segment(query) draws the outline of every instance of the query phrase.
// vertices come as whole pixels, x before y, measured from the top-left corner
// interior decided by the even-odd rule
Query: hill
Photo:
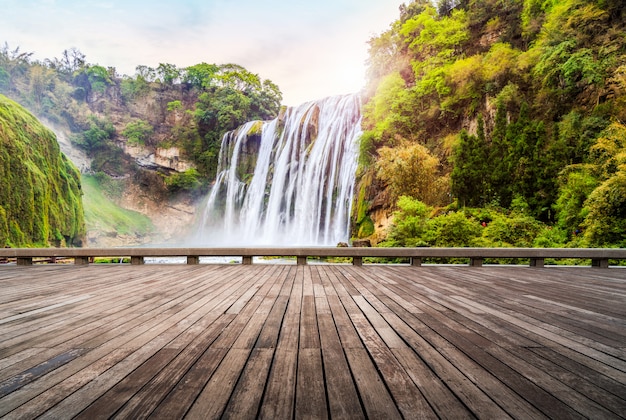
[[[89,193],[97,193],[93,200],[85,200],[88,207],[104,198],[110,201],[106,206],[140,212],[151,219],[154,226],[149,236],[144,228],[128,233],[123,241],[115,242],[111,232],[128,230],[124,224],[114,225],[124,217],[107,219],[114,224],[106,226],[92,217],[100,208],[87,208],[88,245],[135,245],[153,241],[179,240],[189,228],[197,199],[203,195],[215,175],[222,135],[226,132],[252,119],[272,119],[278,114],[282,96],[277,86],[240,66],[233,64],[220,65],[203,63],[184,68],[164,63],[155,68],[140,65],[133,76],[119,75],[114,68],[88,63],[84,55],[76,49],[66,50],[61,57],[37,61],[31,59],[32,54],[5,45],[0,50],[0,91],[26,107],[57,132],[64,151],[74,158],[83,173],[95,176],[100,182],[90,184]],[[100,186],[112,186],[116,188],[99,190]]]
[[[0,94],[0,186],[0,246],[22,247],[27,246],[80,246],[85,239],[85,230],[82,201],[82,195],[79,171],[60,151],[59,146],[53,133],[42,125],[36,118],[21,106]]]
[[[626,3],[619,1],[566,0],[554,1],[524,0],[440,0],[435,8],[428,0],[416,0],[401,8],[399,17],[387,31],[370,40],[369,78],[364,109],[364,134],[361,144],[360,191],[357,202],[355,235],[394,245],[567,246],[626,246],[626,43]],[[538,233],[550,230],[549,238],[536,241]],[[502,222],[497,234],[491,221]],[[524,228],[514,221],[527,220]],[[395,210],[395,222],[388,228]],[[491,230],[479,229],[491,224]]]

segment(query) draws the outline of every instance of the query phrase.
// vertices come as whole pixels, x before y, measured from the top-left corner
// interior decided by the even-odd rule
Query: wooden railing
[[[610,260],[626,260],[626,249],[606,248],[429,248],[378,248],[336,247],[311,247],[299,248],[295,247],[223,248],[128,248],[8,248],[0,249],[0,259],[15,259],[18,265],[32,265],[35,258],[55,259],[60,258],[73,258],[75,264],[88,264],[96,257],[122,257],[129,258],[132,265],[144,264],[144,258],[165,257],[186,257],[187,264],[199,264],[201,257],[242,257],[242,264],[252,264],[253,257],[295,257],[298,265],[307,264],[307,257],[342,257],[351,258],[354,265],[361,266],[364,258],[405,258],[414,266],[420,266],[425,258],[462,258],[469,259],[469,266],[482,266],[484,259],[528,259],[532,267],[543,267],[546,259],[590,259],[594,267],[607,268]]]

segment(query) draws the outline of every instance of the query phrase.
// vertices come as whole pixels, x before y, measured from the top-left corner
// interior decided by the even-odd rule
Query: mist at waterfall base
[[[343,95],[305,103],[297,107],[288,108],[272,121],[252,121],[225,135],[222,141],[216,179],[204,206],[200,210],[197,229],[189,241],[195,246],[335,246],[340,242],[348,242],[350,235],[350,218],[355,182],[358,154],[358,140],[361,134],[360,100],[358,95]]]

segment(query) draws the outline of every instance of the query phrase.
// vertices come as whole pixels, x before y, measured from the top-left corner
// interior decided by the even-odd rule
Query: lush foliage
[[[625,2],[585,0],[541,1],[534,0],[438,1],[435,8],[428,0],[416,0],[401,8],[400,17],[387,31],[370,40],[369,78],[364,116],[365,133],[361,147],[361,190],[369,191],[359,202],[374,203],[378,183],[390,190],[389,209],[399,208],[388,241],[400,244],[507,246],[545,246],[554,242],[564,246],[625,246],[626,211],[624,161],[624,121],[626,117],[626,8]],[[403,233],[404,218],[415,218],[402,208],[407,202],[396,199],[403,194],[433,206],[432,213],[445,206],[454,212],[419,222],[428,225],[427,233]],[[471,224],[476,211],[467,209],[500,209],[480,235],[465,225],[460,214]],[[523,239],[505,236],[506,230],[527,232]],[[444,183],[449,186],[450,196],[438,195]],[[523,209],[524,221],[520,226],[519,209]],[[429,170],[425,156],[434,158]],[[417,185],[413,179],[429,180]],[[457,233],[450,237],[448,227]]]
[[[496,207],[456,209],[452,208],[436,209],[408,196],[403,196],[398,200],[397,209],[394,215],[396,221],[390,230],[387,240],[381,244],[385,246],[451,246],[466,247],[470,246],[487,247],[559,247],[564,245],[567,237],[565,232],[542,223],[526,213],[523,207],[510,210]]]
[[[60,151],[54,134],[46,128],[31,114],[16,103],[0,94],[0,184],[0,246],[15,246],[80,245],[84,239],[85,233],[80,176],[76,168]]]
[[[115,184],[107,177],[100,174],[95,176],[91,175],[83,176],[83,187],[85,191],[84,203],[85,209],[85,217],[87,225],[96,231],[114,235],[146,235],[156,230],[148,217],[137,212],[124,209],[115,204],[113,200],[117,194]]]
[[[121,134],[127,138],[129,144],[134,145],[145,145],[147,140],[149,139],[152,134],[154,130],[152,126],[147,122],[139,119],[129,122],[124,129]]]
[[[198,188],[200,184],[198,173],[195,169],[191,169],[184,172],[174,174],[166,179],[166,185],[169,190],[174,191],[186,190],[187,191],[192,191]]]
[[[64,51],[61,58],[33,62],[31,53],[25,53],[6,45],[0,49],[0,91],[32,110],[36,114],[58,124],[66,124],[74,134],[73,140],[87,151],[92,159],[94,172],[103,171],[112,175],[128,174],[140,170],[119,147],[121,141],[150,148],[176,146],[185,152],[186,158],[195,164],[200,179],[208,180],[214,175],[217,164],[217,156],[222,135],[249,120],[274,118],[279,112],[282,95],[277,86],[240,66],[232,64],[220,65],[203,63],[184,68],[162,62],[157,68],[139,65],[134,76],[119,76],[114,68],[87,63],[84,55],[75,49]]]

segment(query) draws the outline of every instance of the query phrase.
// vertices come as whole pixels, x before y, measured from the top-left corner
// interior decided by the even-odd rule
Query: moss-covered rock
[[[0,94],[0,246],[80,246],[85,236],[85,232],[80,175],[75,166],[61,153],[54,134],[40,123],[35,117],[22,107]]]

